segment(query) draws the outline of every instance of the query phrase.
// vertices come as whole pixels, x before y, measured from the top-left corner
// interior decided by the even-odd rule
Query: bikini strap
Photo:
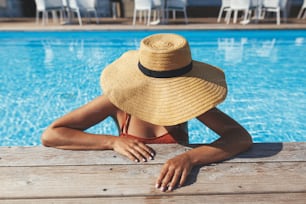
[[[131,115],[127,113],[126,113],[124,122],[123,123],[121,128],[121,132],[127,134],[128,132],[129,125],[130,123]]]

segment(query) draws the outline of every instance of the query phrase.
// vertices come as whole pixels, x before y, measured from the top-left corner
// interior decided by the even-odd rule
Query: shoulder
[[[215,107],[213,108],[199,116],[196,118],[198,119],[207,125],[210,124],[214,124],[212,123],[218,124],[222,124],[234,122],[234,120],[232,118],[222,111]]]
[[[117,109],[117,107],[113,105],[113,104],[108,98],[106,95],[101,95],[99,96],[92,101],[94,103],[98,105],[101,105],[106,106],[110,108]]]
[[[104,115],[116,116],[118,111],[120,111],[107,97],[106,95],[100,95],[81,108],[82,109],[85,111],[100,113],[104,113]]]
[[[220,110],[216,108],[213,108],[210,110],[198,117],[199,120],[211,129],[218,133],[220,135],[221,133],[221,135],[225,132],[231,132],[235,130],[235,132],[240,134],[241,132],[245,132],[247,136],[247,134],[248,134],[240,124],[235,120],[225,113]]]
[[[198,115],[198,119],[203,119],[207,118],[211,116],[221,115],[226,114],[217,108],[215,107],[207,111],[199,116]]]

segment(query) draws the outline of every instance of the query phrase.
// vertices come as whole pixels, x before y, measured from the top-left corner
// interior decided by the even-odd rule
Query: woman
[[[156,182],[156,187],[164,191],[171,191],[176,187],[182,186],[191,170],[194,166],[207,164],[224,160],[248,149],[252,143],[251,137],[247,131],[234,120],[215,107],[224,100],[227,92],[227,88],[223,71],[205,63],[192,60],[189,46],[187,40],[181,36],[174,34],[154,34],[143,39],[139,50],[126,52],[118,59],[104,69],[101,76],[101,84],[104,94],[99,96],[89,103],[54,121],[41,136],[43,145],[62,149],[81,150],[113,150],[136,162],[144,161],[145,162],[154,158],[156,152],[147,144],[158,143],[188,143],[187,121],[195,117],[221,137],[210,144],[201,145],[186,152],[169,159],[164,165]],[[113,117],[120,128],[120,137],[116,136],[87,133],[83,131],[110,116]]]

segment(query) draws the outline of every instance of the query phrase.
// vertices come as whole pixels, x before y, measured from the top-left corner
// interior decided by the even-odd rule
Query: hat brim
[[[126,112],[152,124],[168,126],[179,124],[198,116],[219,104],[226,98],[227,90],[224,74],[222,70],[208,64],[196,61],[192,62],[193,66],[191,71],[179,77],[167,78],[155,78],[144,75],[138,68],[139,51],[128,51],[115,61],[104,69],[101,76],[101,85],[104,93],[115,106]]]

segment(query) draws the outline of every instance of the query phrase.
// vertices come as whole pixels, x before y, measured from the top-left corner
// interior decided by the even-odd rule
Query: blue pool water
[[[56,118],[86,103],[101,93],[99,85],[99,76],[104,67],[118,57],[125,51],[138,48],[140,39],[148,35],[159,31],[130,31],[114,32],[110,31],[98,32],[75,32],[0,32],[0,142],[0,146],[25,146],[40,145],[40,136],[43,130]],[[305,98],[306,76],[305,71],[306,31],[300,30],[268,30],[264,31],[170,31],[184,36],[189,40],[194,60],[206,62],[222,68],[226,73],[229,89],[228,98],[218,107],[241,123],[251,134],[255,142],[275,142],[306,141],[306,109]],[[217,136],[195,120],[189,122],[191,142],[196,143],[213,141]],[[109,119],[87,131],[102,133],[117,134],[116,125]]]

